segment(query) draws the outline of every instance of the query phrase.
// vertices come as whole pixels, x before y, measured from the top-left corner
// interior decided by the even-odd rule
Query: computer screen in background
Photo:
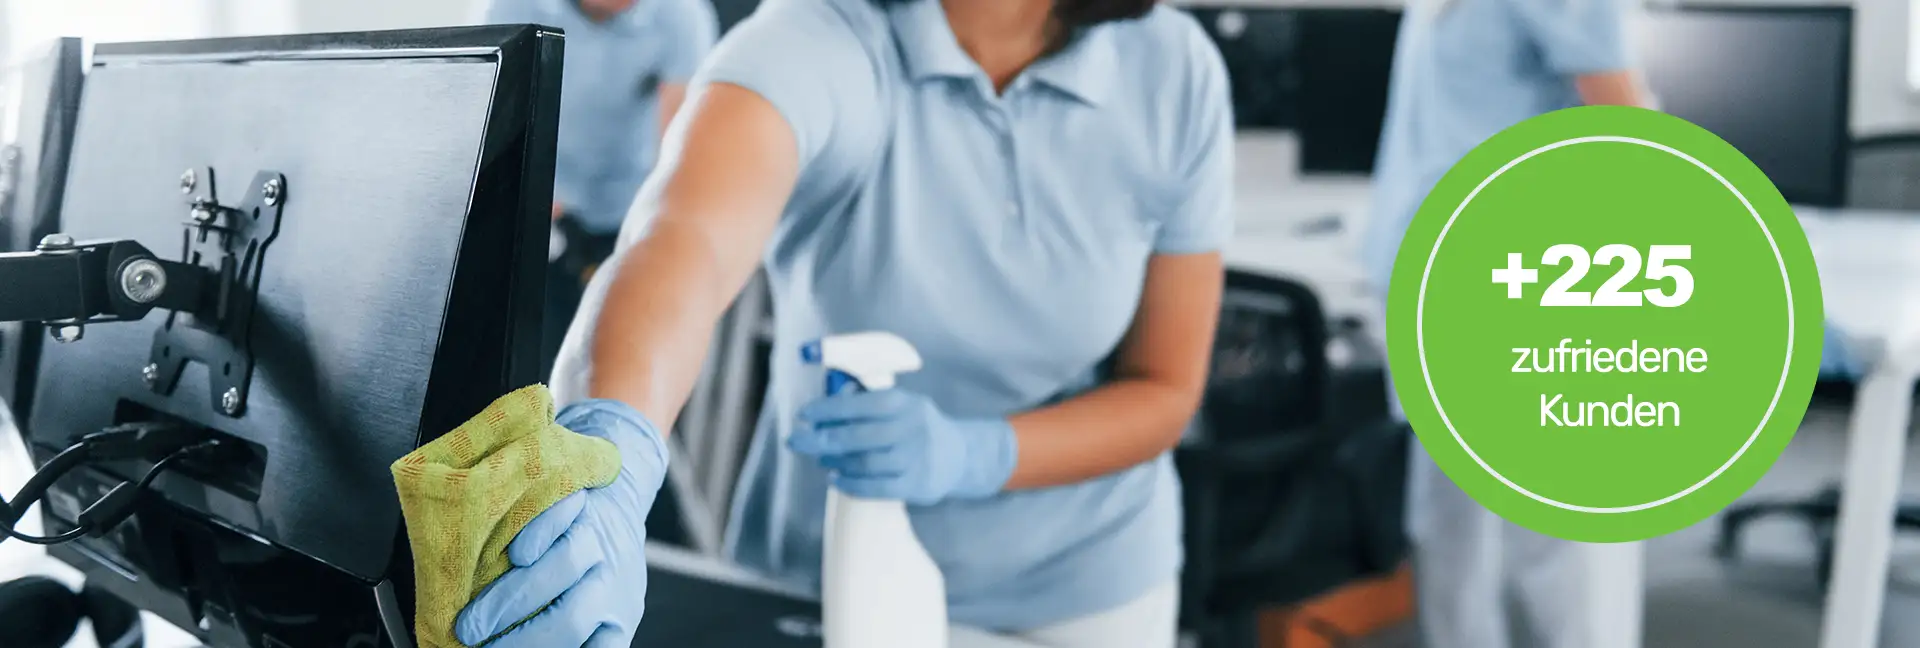
[[[1401,11],[1389,8],[1312,8],[1216,6],[1199,5],[1186,8],[1206,30],[1222,53],[1230,78],[1237,128],[1249,131],[1292,131],[1297,135],[1300,172],[1307,174],[1368,174],[1372,169],[1385,115],[1392,62]]]
[[[1300,9],[1188,6],[1187,10],[1207,32],[1221,52],[1229,76],[1237,128],[1245,130],[1294,130],[1299,126],[1301,83],[1298,50]]]
[[[1844,199],[1848,151],[1852,10],[1846,7],[1701,7],[1650,10],[1637,34],[1640,62],[1662,110],[1708,129],[1735,146],[1767,174],[1790,203],[1819,207],[1839,207]]]
[[[1393,60],[1402,11],[1391,9],[1316,9],[1300,11],[1296,56],[1300,82],[1299,98],[1300,168],[1303,174],[1370,174],[1373,168],[1386,113]]]

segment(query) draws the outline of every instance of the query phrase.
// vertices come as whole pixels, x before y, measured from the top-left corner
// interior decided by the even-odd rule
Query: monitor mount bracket
[[[42,322],[57,342],[81,340],[87,325],[142,319],[155,308],[166,310],[166,320],[154,335],[149,359],[140,373],[154,393],[172,395],[189,360],[207,366],[213,410],[233,418],[245,411],[254,359],[249,346],[263,257],[277,234],[287,193],[285,175],[268,170],[256,174],[237,203],[222,204],[216,195],[213,168],[203,167],[186,171],[178,180],[188,211],[180,261],[160,259],[138,242],[127,240],[76,241],[65,234],[48,235],[33,252],[0,254],[0,317],[0,321]]]

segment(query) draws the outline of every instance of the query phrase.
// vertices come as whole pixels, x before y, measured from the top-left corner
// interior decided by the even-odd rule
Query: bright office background
[[[475,21],[485,0],[0,0],[0,38],[9,61],[55,36],[77,36],[99,41],[152,40],[278,33],[350,31],[449,25]],[[1854,87],[1852,124],[1855,135],[1920,130],[1920,8],[1920,0],[1854,0],[1856,15]],[[1379,5],[1381,0],[1238,0],[1251,5]],[[1808,4],[1804,2],[1772,0],[1784,4]]]
[[[263,34],[354,31],[440,26],[475,22],[487,0],[0,0],[0,68],[29,54],[56,37],[77,36],[97,42],[180,39]],[[1850,5],[1855,8],[1852,75],[1851,128],[1856,137],[1899,132],[1920,132],[1920,0],[1856,0],[1820,3]],[[1242,183],[1287,184],[1291,163],[1268,165],[1266,155],[1243,155]],[[1393,0],[1206,0],[1209,5],[1238,4],[1280,6],[1375,6],[1399,4]],[[186,637],[149,622],[149,647],[164,648],[185,645]],[[1805,0],[1736,0],[1725,4],[1811,4]],[[1702,619],[1698,625],[1725,628],[1728,618]],[[713,0],[722,7],[740,6],[749,0]],[[1685,4],[1720,4],[1720,0],[1693,0]]]

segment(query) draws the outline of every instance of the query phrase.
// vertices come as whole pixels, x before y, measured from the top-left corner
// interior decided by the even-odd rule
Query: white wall
[[[1897,131],[1920,132],[1920,95],[1909,88],[1907,65],[1914,27],[1909,15],[1916,0],[1856,0],[1853,117],[1855,134],[1870,134]]]
[[[36,50],[54,38],[65,36],[77,36],[100,41],[154,40],[203,37],[214,35],[212,4],[217,0],[13,0],[8,3],[7,13],[6,54],[10,61],[24,53]]]
[[[299,32],[324,32],[393,29],[470,24],[476,20],[483,5],[480,0],[291,0],[297,7],[295,14]]]

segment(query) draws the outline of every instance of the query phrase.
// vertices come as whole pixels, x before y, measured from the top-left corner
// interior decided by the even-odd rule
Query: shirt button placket
[[[1001,127],[1000,132],[1002,145],[1006,159],[1008,183],[1008,199],[1005,207],[1009,218],[1017,220],[1022,217],[1022,179],[1017,144],[1011,116],[1010,109],[1003,109],[999,114]]]

